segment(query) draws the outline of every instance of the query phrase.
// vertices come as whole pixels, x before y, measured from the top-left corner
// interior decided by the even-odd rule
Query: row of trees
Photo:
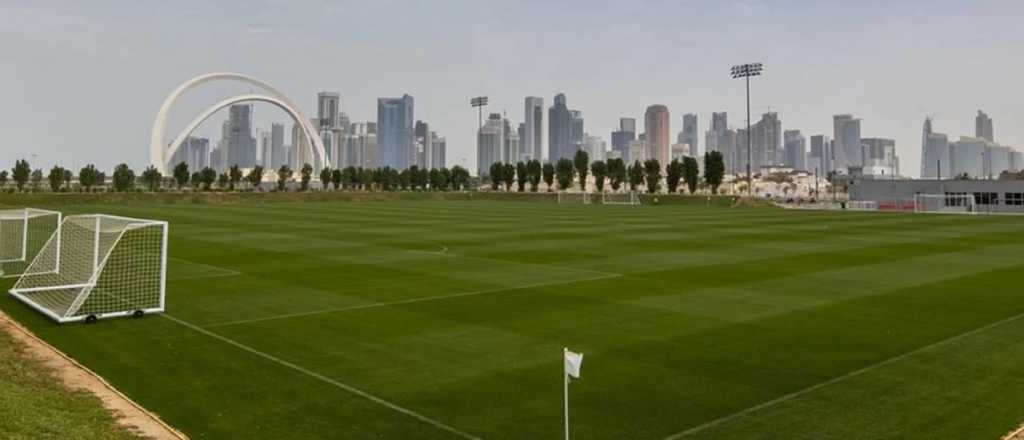
[[[588,175],[593,175],[595,189],[603,193],[606,183],[614,191],[619,191],[625,182],[633,192],[643,185],[648,193],[659,192],[662,180],[662,166],[658,160],[652,159],[627,165],[619,158],[590,162],[587,151],[578,150],[572,160],[563,158],[554,163],[541,163],[538,159],[514,164],[495,162],[489,168],[490,189],[497,191],[503,186],[506,191],[511,191],[514,184],[518,192],[524,192],[528,185],[531,192],[538,191],[539,184],[543,179],[549,191],[553,190],[557,181],[557,188],[564,191],[577,184],[582,192],[587,190]],[[696,158],[686,157],[681,161],[675,159],[665,167],[664,178],[668,193],[676,193],[683,181],[691,194],[696,191],[700,182],[699,166]],[[704,155],[705,182],[715,194],[724,177],[724,159],[720,152],[712,151]]]
[[[590,162],[587,152],[580,150],[572,160],[562,158],[553,164],[534,160],[513,164],[493,163],[489,175],[492,189],[511,191],[515,184],[519,192],[538,192],[541,180],[551,192],[556,182],[560,190],[567,190],[576,182],[582,191],[587,189],[588,176],[593,175],[597,191],[604,191],[606,184],[615,192],[625,185],[635,192],[642,184],[649,193],[659,192],[662,179],[662,168],[659,162],[653,159],[628,165],[621,159]],[[322,188],[356,190],[461,190],[469,188],[470,172],[463,167],[424,169],[414,166],[400,171],[389,167],[373,168],[349,167],[342,169],[324,168],[319,175]],[[153,166],[147,167],[139,176],[126,164],[117,165],[112,173],[111,186],[114,191],[130,191],[140,184],[144,190],[157,191],[166,186],[181,190],[190,185],[194,190],[211,191],[216,183],[219,190],[233,191],[243,188],[256,189],[263,180],[268,171],[259,165],[245,173],[237,164],[220,173],[209,167],[193,171],[184,161],[174,166],[171,177],[166,178]],[[690,193],[696,192],[699,182],[699,168],[696,159],[687,157],[683,161],[673,160],[665,169],[665,182],[669,193],[676,193],[682,181]],[[26,160],[18,160],[11,172],[0,171],[0,188],[6,186],[8,179],[13,180],[17,190],[22,191],[29,182],[37,189],[43,180],[43,171],[39,169],[33,171]],[[724,164],[721,154],[713,151],[705,154],[705,182],[716,193],[724,175]],[[85,192],[107,185],[107,175],[90,164],[78,170],[78,183]],[[46,177],[53,192],[70,190],[74,176],[71,170],[54,165]],[[287,191],[287,184],[296,174],[287,164],[274,171],[277,191]],[[298,172],[299,191],[308,191],[313,177],[313,167],[306,163]]]

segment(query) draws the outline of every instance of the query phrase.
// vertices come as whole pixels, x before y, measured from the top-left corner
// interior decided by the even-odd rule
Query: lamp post
[[[752,189],[753,185],[751,173],[751,163],[752,159],[751,148],[751,138],[750,99],[750,77],[760,75],[763,69],[762,63],[749,63],[733,66],[731,69],[731,75],[733,79],[741,78],[745,78],[746,88],[747,118],[747,162],[746,166],[748,185],[748,195],[752,195]]]
[[[471,99],[471,107],[475,107],[479,109],[478,125],[478,129],[482,129],[482,108],[488,104],[488,96],[478,96],[480,97],[475,97]]]

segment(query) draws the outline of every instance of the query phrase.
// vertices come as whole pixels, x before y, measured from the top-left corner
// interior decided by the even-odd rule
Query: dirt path
[[[38,359],[46,366],[52,369],[67,387],[73,389],[83,389],[97,396],[102,402],[105,408],[115,416],[118,422],[143,437],[161,440],[184,440],[188,437],[166,424],[156,415],[147,411],[114,388],[102,378],[40,339],[0,311],[0,331],[5,331],[15,340],[26,346],[26,352]]]
[[[1023,426],[1004,436],[1002,440],[1024,440],[1024,426]]]

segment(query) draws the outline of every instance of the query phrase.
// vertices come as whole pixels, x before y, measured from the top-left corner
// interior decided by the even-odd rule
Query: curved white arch
[[[221,80],[231,80],[247,83],[264,89],[272,96],[289,108],[307,136],[308,140],[307,144],[311,150],[311,157],[319,154],[320,164],[312,164],[316,167],[323,167],[327,164],[325,148],[319,136],[309,136],[310,133],[316,134],[316,131],[296,104],[283,94],[268,83],[247,75],[229,72],[216,72],[197,76],[179,85],[163,102],[155,118],[151,133],[151,143],[150,147],[151,159],[151,164],[163,173],[167,172],[166,165],[165,146],[163,142],[167,119],[170,109],[180,96],[189,90],[204,83]],[[172,144],[175,151],[180,143]]]
[[[221,101],[206,109],[186,126],[166,149],[161,149],[159,167],[170,168],[166,161],[171,158],[186,139],[195,130],[206,120],[218,111],[238,103],[255,101],[268,103],[277,106],[286,112],[298,123],[302,115],[290,104],[276,97],[254,94],[248,94],[231,97]],[[307,139],[319,139],[315,132],[311,131],[307,124],[300,124]],[[326,157],[325,151],[321,145],[319,148],[313,148],[319,155],[321,163],[325,163]]]

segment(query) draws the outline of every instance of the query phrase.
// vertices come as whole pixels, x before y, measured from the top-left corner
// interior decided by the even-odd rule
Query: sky
[[[647,105],[663,104],[670,108],[672,137],[680,130],[683,113],[698,113],[701,132],[707,130],[712,111],[728,111],[731,126],[745,126],[744,84],[728,76],[732,64],[763,62],[766,72],[751,83],[753,120],[766,111],[779,112],[784,130],[799,129],[806,136],[832,133],[832,114],[850,113],[862,119],[862,137],[895,138],[903,175],[918,176],[923,118],[933,116],[935,129],[952,137],[974,136],[974,116],[979,108],[993,117],[996,142],[1024,149],[1024,21],[1024,0],[838,1],[754,0],[538,1],[440,0],[304,1],[277,0],[163,1],[91,1],[0,0],[0,134],[0,167],[26,157],[38,169],[58,164],[76,170],[89,162],[106,169],[124,161],[139,170],[149,163],[148,143],[155,114],[164,98],[179,84],[201,73],[224,71],[244,73],[273,84],[313,116],[317,91],[340,91],[343,109],[354,122],[375,120],[377,97],[415,96],[415,115],[448,140],[448,165],[474,164],[477,114],[468,101],[472,96],[489,95],[491,112],[504,112],[516,123],[523,121],[523,97],[542,96],[547,107],[559,91],[567,95],[569,107],[583,111],[586,131],[608,141],[620,117],[642,118]],[[252,88],[230,83],[213,83],[189,93],[173,110],[167,136],[172,136],[208,105]],[[272,122],[289,122],[287,114],[267,104],[255,104],[256,125],[267,130]],[[223,115],[207,121],[198,134],[216,138]]]

